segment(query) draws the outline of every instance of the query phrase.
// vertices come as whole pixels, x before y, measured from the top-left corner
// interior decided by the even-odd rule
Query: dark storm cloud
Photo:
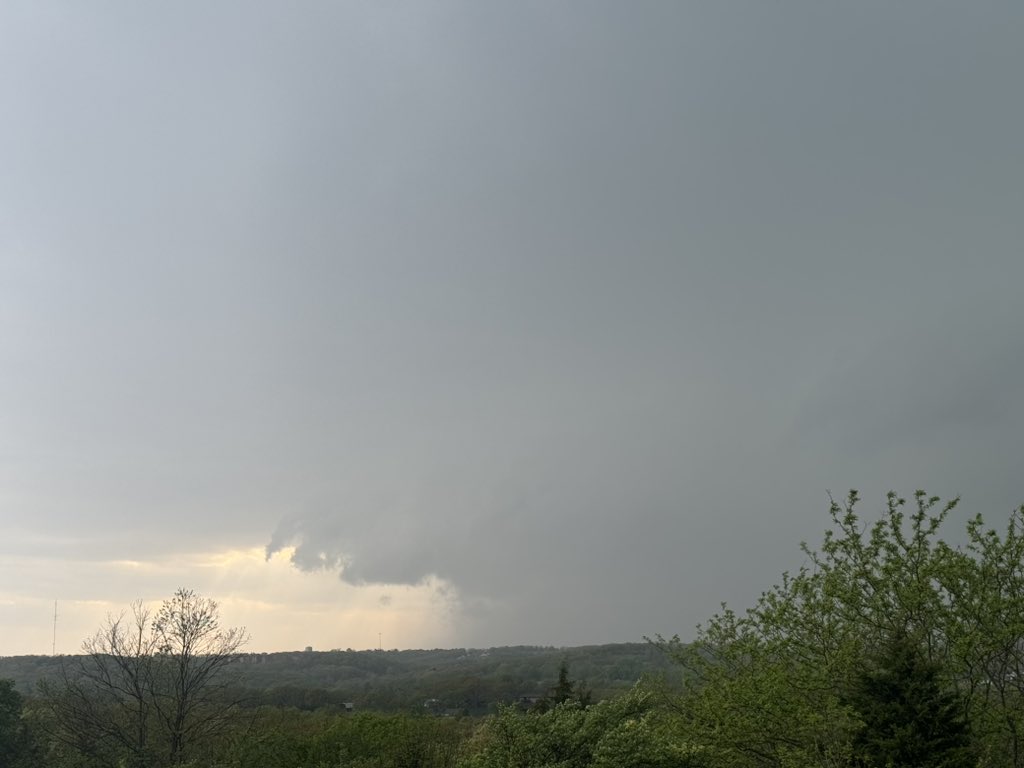
[[[267,541],[269,554],[292,545],[297,568],[337,570],[350,583],[414,584],[436,574],[456,589],[464,642],[595,642],[686,630],[724,600],[755,596],[824,525],[825,491],[860,486],[875,507],[889,488],[959,493],[993,516],[1024,500],[1016,466],[1024,313],[1019,304],[1024,115],[1017,93],[1022,13],[994,5],[914,5],[522,3],[105,6],[11,5],[3,12],[0,81],[4,103],[0,315],[4,512],[32,542],[42,525],[89,539],[98,554]]]

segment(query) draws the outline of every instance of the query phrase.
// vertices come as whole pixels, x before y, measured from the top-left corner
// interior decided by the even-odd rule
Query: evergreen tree
[[[557,705],[570,701],[575,701],[583,707],[589,706],[592,698],[590,691],[570,678],[568,662],[564,658],[560,665],[557,683],[551,688],[546,696],[541,699],[533,706],[532,711],[542,713],[548,711]]]
[[[856,677],[848,701],[865,725],[854,738],[853,748],[856,761],[865,768],[968,768],[976,764],[969,749],[970,735],[961,697],[952,689],[943,684],[940,665],[928,660],[921,645],[905,632],[891,637],[867,663],[864,670]]]

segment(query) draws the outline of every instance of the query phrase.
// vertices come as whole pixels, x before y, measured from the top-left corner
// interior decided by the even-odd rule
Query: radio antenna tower
[[[54,601],[53,631],[52,655],[55,656],[56,634],[57,616],[58,618],[57,609],[57,600]]]

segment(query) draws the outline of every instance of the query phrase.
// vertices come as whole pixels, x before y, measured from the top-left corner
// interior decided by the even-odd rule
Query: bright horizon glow
[[[128,610],[133,600],[140,599],[155,609],[179,587],[191,589],[218,602],[222,627],[244,626],[252,638],[244,650],[255,653],[292,651],[311,646],[316,650],[378,648],[378,636],[385,648],[458,647],[450,619],[455,606],[451,586],[433,577],[418,585],[376,585],[354,586],[342,582],[334,572],[305,573],[291,565],[292,548],[286,548],[267,559],[261,546],[142,561],[120,560],[55,564],[39,558],[8,558],[0,569],[4,584],[11,585],[0,592],[0,622],[5,630],[0,639],[0,655],[49,655],[53,645],[53,599],[39,592],[50,584],[49,569],[59,567],[68,583],[95,583],[99,577],[106,592],[119,599],[57,598],[57,654],[75,654],[81,650],[81,642],[96,632],[107,617]]]

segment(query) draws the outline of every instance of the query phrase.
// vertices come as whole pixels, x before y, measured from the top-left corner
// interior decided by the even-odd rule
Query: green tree
[[[560,663],[557,682],[542,699],[536,702],[532,709],[537,712],[544,712],[559,704],[563,704],[569,701],[574,701],[584,707],[590,705],[592,696],[590,691],[585,687],[569,677],[569,664],[564,658]]]
[[[22,697],[15,689],[12,682],[8,680],[0,680],[0,765],[9,768],[28,764],[30,753],[30,740],[21,718],[23,705]]]
[[[542,712],[523,712],[514,707],[502,707],[497,715],[486,720],[467,749],[461,768],[685,768],[702,764],[700,752],[688,742],[678,713],[658,688],[647,684],[638,684],[630,692],[587,707],[571,699]]]
[[[866,660],[865,666],[859,671],[846,699],[865,726],[854,735],[852,748],[855,762],[868,768],[883,766],[890,768],[970,768],[977,763],[970,749],[969,727],[959,692],[942,681],[940,664],[926,659],[920,643],[908,635],[901,633],[892,637]]]
[[[958,673],[958,681],[965,698],[976,740],[980,741],[988,761],[1020,767],[1024,764],[1024,579],[1024,507],[1011,513],[1003,534],[987,528],[979,515],[967,523],[967,545],[961,549],[946,548],[945,557],[948,567],[942,582],[951,597],[951,607],[946,618],[950,628],[949,662]]]
[[[249,768],[253,766],[272,768],[453,768],[470,729],[469,720],[362,712],[354,715],[345,715],[272,708],[265,708],[255,713],[250,727],[236,728],[213,759],[201,762],[202,768]]]
[[[889,493],[885,511],[875,523],[865,526],[855,511],[860,497],[852,491],[844,504],[830,503],[831,526],[818,550],[802,545],[807,564],[765,592],[751,609],[740,615],[726,607],[700,628],[694,644],[658,640],[688,671],[689,694],[683,701],[693,738],[716,765],[739,768],[849,764],[864,722],[845,694],[855,687],[873,653],[898,636],[916,637],[923,662],[934,664],[937,681],[946,689],[957,688],[962,715],[970,722],[975,750],[991,764],[1021,767],[1020,728],[1024,697],[1024,594],[1022,512],[1013,513],[1005,536],[987,529],[979,516],[968,524],[966,546],[956,548],[939,539],[940,528],[959,500],[945,504],[919,490],[909,514],[904,499]]]

